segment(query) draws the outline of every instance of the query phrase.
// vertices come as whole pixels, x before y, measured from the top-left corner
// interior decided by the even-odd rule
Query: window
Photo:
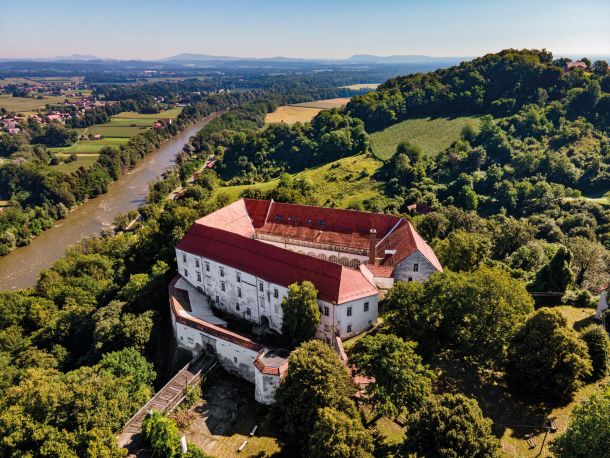
[[[412,282],[413,280],[413,278],[412,277],[408,277],[408,282]]]
[[[280,221],[282,221],[282,216],[280,215],[276,215],[275,218],[275,220],[279,222]]]
[[[329,316],[329,307],[325,306],[324,309],[324,314],[325,316]]]
[[[352,307],[348,307],[347,310],[347,316],[352,316]]]
[[[275,307],[275,314],[278,314],[279,316],[279,306],[276,302]]]
[[[219,296],[216,295],[215,298],[215,303],[218,304],[219,304]]]
[[[195,264],[198,269],[200,266],[200,262],[197,258],[195,261]]]
[[[274,290],[274,298],[278,298],[279,297],[279,293],[277,288],[275,289]]]
[[[318,220],[318,224],[320,225],[324,225],[325,223],[325,221],[323,220]]]
[[[240,305],[239,304],[235,304],[235,307],[237,311],[240,311]]]
[[[259,290],[261,293],[262,291],[263,293],[264,287],[263,283],[259,283]]]
[[[365,302],[364,305],[364,312],[368,312],[369,310],[369,302]]]
[[[348,333],[352,332],[352,325],[347,325],[347,331]]]
[[[242,292],[241,288],[237,288],[237,295],[240,299],[242,296]]]
[[[197,277],[197,281],[200,282],[202,281],[201,272],[196,272]]]
[[[312,224],[312,220],[310,218],[307,220],[307,224],[310,225]]]
[[[223,277],[224,277],[224,268],[221,267],[220,270],[220,276]]]
[[[184,276],[187,277],[188,277],[188,270],[186,269],[184,269]]]
[[[267,301],[270,302],[270,291],[267,291]]]
[[[237,363],[237,357],[233,357],[234,363]]]
[[[210,265],[207,261],[205,264],[205,268],[206,272],[209,272],[210,270]]]
[[[184,264],[185,262],[186,264],[187,260],[186,254],[182,254],[182,258]]]
[[[248,308],[246,310],[246,315],[251,316],[251,310],[252,309]]]
[[[419,270],[419,265],[418,263],[414,263],[413,267],[413,271],[416,272]]]
[[[236,281],[239,283],[241,283],[241,275],[238,271],[236,274]]]
[[[226,291],[226,286],[225,282],[221,282],[221,289],[223,292]]]

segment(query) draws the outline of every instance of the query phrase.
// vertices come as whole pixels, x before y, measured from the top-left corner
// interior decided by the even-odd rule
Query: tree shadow
[[[431,366],[439,375],[435,387],[436,393],[460,393],[476,399],[484,415],[493,421],[492,432],[496,437],[501,438],[507,429],[511,429],[513,437],[524,439],[526,435],[531,434],[537,435],[545,430],[551,411],[555,408],[570,403],[552,403],[513,393],[509,390],[500,373],[494,373],[482,374],[469,364],[465,362],[443,357],[432,362]]]

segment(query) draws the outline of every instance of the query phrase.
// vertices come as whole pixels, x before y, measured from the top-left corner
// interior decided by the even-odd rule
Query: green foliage
[[[327,407],[319,410],[317,419],[312,430],[309,450],[303,455],[313,458],[323,457],[332,458],[363,458],[372,457],[373,446],[371,438],[368,433],[363,427],[359,417],[351,417],[333,408]]]
[[[574,393],[592,373],[592,364],[587,349],[587,345],[579,338],[575,331],[568,327],[566,319],[556,310],[545,308],[541,308],[529,317],[522,327],[516,332],[509,345],[506,372],[506,376],[509,383],[515,390],[544,398],[565,400],[571,398]]]
[[[176,425],[175,421],[161,414],[156,411],[152,411],[145,419],[142,425],[142,430],[144,438],[151,446],[155,453],[167,458],[208,458],[210,457],[193,444],[188,444],[188,452],[183,454],[181,448],[181,435]]]
[[[392,335],[379,334],[367,336],[357,342],[351,353],[350,362],[354,367],[357,373],[375,380],[366,386],[367,400],[378,414],[393,418],[406,411],[410,413],[417,410],[423,406],[430,396],[432,373],[422,362],[421,357],[415,352],[416,344]]]
[[[458,230],[450,234],[447,238],[440,241],[435,245],[435,251],[441,263],[444,267],[457,272],[475,270],[488,260],[491,250],[491,240],[484,235]]]
[[[493,436],[491,431],[492,421],[484,416],[476,401],[461,395],[444,394],[437,400],[432,400],[420,411],[409,417],[404,447],[405,453],[414,453],[418,456],[453,458],[467,457],[480,458],[489,458],[499,456],[498,440]]]
[[[550,261],[538,271],[534,280],[530,287],[531,291],[548,292],[565,292],[568,287],[573,281],[574,276],[570,268],[570,263],[572,259],[572,253],[566,248],[561,246]]]
[[[282,333],[287,342],[290,346],[295,347],[308,340],[312,339],[315,335],[320,319],[320,313],[317,301],[317,291],[314,285],[308,281],[291,284],[288,288],[288,295],[282,301],[281,305],[283,314],[282,329]]]
[[[522,282],[513,278],[502,269],[482,267],[472,272],[456,273],[448,271],[434,275],[419,286],[397,283],[389,292],[381,305],[386,312],[386,323],[391,332],[405,339],[417,341],[421,350],[428,353],[446,349],[453,349],[458,356],[484,367],[500,367],[504,360],[509,340],[518,326],[533,309],[533,302]]]
[[[150,387],[152,388],[156,375],[152,364],[147,361],[138,351],[131,347],[128,347],[118,351],[104,354],[99,364],[101,368],[109,371],[115,376],[121,378],[129,378],[135,383]]]
[[[598,380],[603,378],[609,373],[610,357],[610,338],[607,331],[601,325],[592,324],[581,331],[580,336],[587,346],[589,355],[592,363],[592,371],[591,376],[593,380]]]
[[[358,419],[358,412],[351,398],[356,391],[350,376],[334,351],[321,341],[312,340],[302,344],[290,354],[289,361],[290,370],[276,391],[276,402],[267,419],[277,432],[278,439],[284,446],[286,450],[300,454],[305,452],[311,446],[312,432],[321,409],[332,408],[354,419]]]
[[[608,445],[610,441],[610,385],[606,385],[598,392],[594,394],[587,400],[576,406],[572,412],[567,430],[551,443],[551,450],[560,458],[604,457],[608,457]]]

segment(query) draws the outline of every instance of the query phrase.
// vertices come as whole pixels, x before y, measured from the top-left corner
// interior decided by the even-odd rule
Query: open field
[[[265,124],[278,123],[282,123],[293,124],[297,122],[306,122],[311,120],[321,111],[327,109],[337,108],[342,106],[349,102],[350,98],[338,98],[331,99],[281,106],[277,108],[274,112],[266,115],[265,120]]]
[[[380,84],[381,83],[362,83],[358,84],[354,84],[345,86],[342,86],[342,88],[350,89],[354,90],[371,89],[373,90],[377,88]]]
[[[94,125],[87,128],[87,135],[101,135],[104,137],[125,137],[129,138],[138,134],[146,131],[145,127],[120,126],[104,124],[105,125]]]
[[[75,171],[81,167],[89,168],[97,161],[99,154],[77,154],[77,160],[72,162],[67,163],[63,163],[53,166],[49,166],[55,170],[70,173]],[[63,160],[69,157],[71,154],[57,154]]]
[[[4,94],[0,96],[0,107],[7,109],[7,110],[22,113],[28,113],[38,109],[44,108],[46,104],[53,104],[62,103],[66,100],[66,96],[43,96],[43,99],[31,98],[14,97],[11,95]]]
[[[606,206],[610,206],[610,191],[606,192],[601,192],[593,195],[577,197],[567,197],[562,200],[566,201],[577,200],[588,202],[595,203]]]
[[[150,114],[145,114],[134,112],[122,112],[114,116],[113,115],[113,119],[121,119],[125,118],[134,119],[151,119],[155,121],[162,118],[170,118],[175,119],[180,113],[182,109],[178,107],[156,113]]]
[[[49,148],[49,150],[58,153],[64,153],[68,154],[75,153],[98,153],[104,146],[111,146],[115,147],[125,143],[129,140],[129,138],[123,137],[107,137],[99,140],[83,140],[66,147]]]
[[[310,108],[291,106],[280,106],[272,113],[267,114],[265,118],[265,123],[269,124],[272,123],[282,123],[293,124],[297,122],[307,122],[314,118],[322,109],[316,108]]]
[[[350,100],[350,98],[334,98],[336,99],[317,100],[319,101],[306,102],[295,104],[290,105],[294,107],[316,108],[323,109],[327,109],[338,108],[347,104]]]
[[[447,148],[458,138],[463,127],[469,124],[478,127],[478,117],[456,117],[454,118],[424,118],[410,119],[391,126],[383,130],[370,135],[371,146],[376,156],[384,160],[390,158],[395,152],[396,146],[403,141],[408,141],[420,147],[426,154],[433,155]]]
[[[329,206],[346,207],[355,203],[361,203],[365,200],[373,198],[382,198],[382,189],[383,183],[375,181],[373,176],[383,163],[376,159],[363,154],[345,158],[317,167],[299,172],[293,175],[295,178],[304,179],[310,182],[315,190],[315,196],[321,205]],[[250,185],[229,186],[217,188],[216,193],[226,193],[232,201],[239,198],[240,193],[249,188],[254,188],[266,191],[274,189],[280,180],[272,180],[267,182]]]

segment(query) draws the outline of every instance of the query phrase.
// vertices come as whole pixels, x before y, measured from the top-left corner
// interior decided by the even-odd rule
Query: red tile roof
[[[318,290],[319,298],[330,303],[342,303],[377,294],[377,290],[361,273],[338,264],[287,250],[224,230],[196,223],[176,246],[180,250],[199,255],[257,276],[267,281],[280,285],[287,286],[293,283],[307,280],[312,282]]]
[[[270,282],[285,286],[298,281],[310,280],[319,291],[319,298],[332,303],[342,303],[377,294],[377,289],[359,270],[284,249],[255,239],[257,233],[304,241],[343,246],[368,251],[370,230],[377,229],[377,240],[376,257],[383,260],[376,272],[391,276],[394,266],[416,251],[420,251],[438,271],[443,269],[434,253],[409,222],[397,216],[337,209],[279,203],[269,200],[242,199],[199,219],[177,246],[178,249],[202,256],[252,274]],[[393,250],[393,254],[386,254],[386,250]]]

